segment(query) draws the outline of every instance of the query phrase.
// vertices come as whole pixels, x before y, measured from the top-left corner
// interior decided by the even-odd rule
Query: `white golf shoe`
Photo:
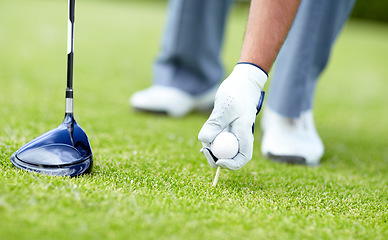
[[[261,146],[261,150],[263,155],[271,160],[290,163],[312,165],[310,166],[318,165],[321,158],[324,152],[324,146],[316,130],[314,123],[312,111],[303,112],[299,118],[287,118],[273,111],[267,107],[264,112],[262,117],[261,126],[263,130],[263,136]]]
[[[179,89],[171,87],[155,85],[149,88],[137,92],[131,97],[130,101],[130,105],[135,109],[141,111],[156,113],[163,113],[175,117],[180,117],[184,116],[194,110],[203,111],[211,110],[213,106],[216,92],[217,92],[218,86],[214,87],[203,94],[197,96],[193,96]]]

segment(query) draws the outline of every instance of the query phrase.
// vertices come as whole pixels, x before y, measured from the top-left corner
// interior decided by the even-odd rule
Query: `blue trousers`
[[[170,0],[169,5],[167,21],[162,42],[161,50],[154,64],[154,84],[177,87],[193,95],[198,95],[219,84],[224,77],[224,71],[220,56],[226,19],[233,0]],[[347,19],[356,0],[302,0],[292,27],[278,56],[271,74],[271,85],[268,97],[267,103],[271,109],[287,117],[298,117],[302,111],[312,110],[316,84],[319,76],[326,65],[334,42]]]

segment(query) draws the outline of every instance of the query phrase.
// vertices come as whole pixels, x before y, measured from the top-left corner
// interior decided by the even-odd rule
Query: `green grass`
[[[64,94],[66,79],[66,57],[67,1],[50,1],[2,0],[0,4],[0,90],[0,239],[299,239],[386,239],[388,235],[388,126],[388,80],[387,56],[388,52],[388,26],[370,22],[351,21],[345,28],[336,45],[329,65],[318,87],[315,112],[317,128],[325,144],[326,152],[318,168],[278,164],[269,161],[260,156],[260,129],[256,131],[253,159],[241,170],[232,172],[222,171],[217,188],[210,187],[215,172],[199,152],[201,145],[196,137],[207,115],[195,113],[181,119],[177,119],[134,113],[126,103],[131,93],[150,85],[152,74],[152,63],[159,49],[159,40],[165,20],[165,3],[143,1],[78,1],[76,9],[75,56],[75,103],[76,119],[89,136],[95,157],[95,165],[91,174],[78,178],[54,177],[21,171],[12,166],[9,160],[10,155],[25,143],[60,124],[64,111]],[[223,57],[228,73],[238,59],[246,17],[246,7],[233,9],[227,31]]]

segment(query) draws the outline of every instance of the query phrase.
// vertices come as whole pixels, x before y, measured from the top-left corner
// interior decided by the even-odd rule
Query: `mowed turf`
[[[253,159],[239,171],[222,171],[217,188],[210,186],[216,171],[209,167],[199,150],[201,145],[196,136],[209,113],[194,113],[180,119],[136,113],[129,108],[128,99],[131,94],[150,85],[152,76],[152,63],[158,53],[160,37],[166,16],[166,4],[158,1],[76,1],[74,92],[76,120],[88,135],[93,149],[95,165],[92,173],[78,178],[54,177],[21,171],[12,166],[9,159],[12,153],[27,142],[60,124],[64,114],[66,78],[67,1],[50,1],[2,0],[0,4],[0,127],[0,239],[386,239],[388,235],[388,124],[388,67],[388,26],[378,23],[352,20],[347,24],[336,45],[330,62],[318,86],[314,113],[318,130],[325,144],[326,152],[319,167],[306,167],[274,163],[263,158],[260,153],[261,131],[257,125]],[[238,6],[232,10],[226,34],[223,58],[228,73],[238,60],[247,12],[246,6]]]

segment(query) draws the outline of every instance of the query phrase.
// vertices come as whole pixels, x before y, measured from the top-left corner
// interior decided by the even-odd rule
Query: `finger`
[[[211,167],[215,168],[219,167],[216,164],[217,159],[212,154],[210,150],[211,149],[206,148],[202,148],[201,151],[205,156],[208,162]]]
[[[219,159],[216,163],[216,165],[222,167],[220,168],[225,168],[231,170],[237,170],[243,167],[248,161],[246,157],[242,154],[240,152],[237,156],[232,159]]]
[[[243,113],[243,108],[239,107],[244,105],[241,103],[237,103],[238,99],[231,94],[229,90],[222,91],[225,87],[225,85],[221,85],[217,94],[215,103],[214,108],[209,118],[205,123],[199,133],[198,137],[200,141],[205,142],[212,142],[216,136],[226,128],[236,119]]]
[[[239,154],[243,155],[243,159],[245,159],[245,161],[249,161],[252,158],[253,146],[254,137],[252,133],[252,123],[254,123],[254,118],[249,119],[247,120],[243,118],[238,118],[232,125],[231,130],[236,136],[239,142]]]
[[[219,133],[223,131],[224,126],[220,125],[218,121],[214,120],[209,118],[209,120],[207,120],[200,131],[198,135],[198,139],[202,142],[204,143],[208,143],[212,142]]]
[[[204,148],[209,148],[210,150],[210,143],[208,143],[202,142],[203,149]],[[202,153],[202,148],[201,151]]]

